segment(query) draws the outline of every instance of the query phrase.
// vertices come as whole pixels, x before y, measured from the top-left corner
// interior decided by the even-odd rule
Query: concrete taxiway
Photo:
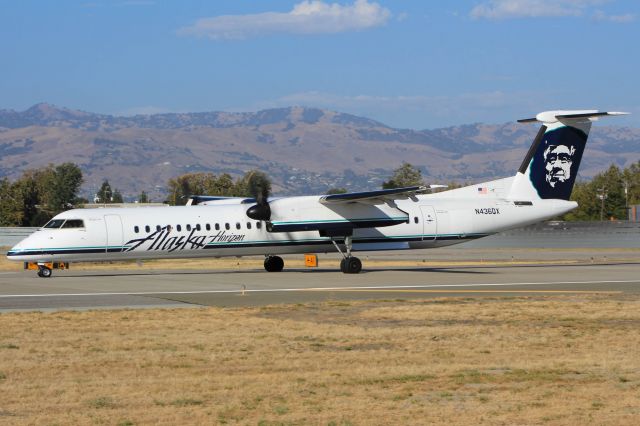
[[[251,306],[284,303],[300,303],[331,300],[398,299],[461,296],[473,297],[572,294],[640,294],[640,262],[556,265],[473,266],[368,269],[357,275],[346,275],[332,269],[287,269],[280,273],[268,273],[258,269],[248,270],[171,270],[107,272],[103,270],[58,272],[50,279],[37,278],[32,271],[0,272],[0,310],[42,310],[118,308],[213,306]]]

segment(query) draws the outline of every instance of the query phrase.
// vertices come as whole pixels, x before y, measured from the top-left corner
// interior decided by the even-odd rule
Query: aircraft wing
[[[405,199],[413,197],[417,194],[423,193],[429,190],[430,188],[423,186],[410,186],[412,187],[407,187],[373,191],[338,194],[326,195],[320,197],[320,203],[323,204],[359,203],[369,204],[373,205],[387,203],[394,200]]]
[[[231,202],[239,204],[255,203],[255,199],[246,197],[233,197],[219,196],[197,195],[192,195],[188,197],[187,205],[195,205],[208,204],[218,202]]]

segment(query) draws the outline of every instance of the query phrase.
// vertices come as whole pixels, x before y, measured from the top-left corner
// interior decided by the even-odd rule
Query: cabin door
[[[435,240],[437,231],[437,224],[435,212],[434,208],[431,206],[419,206],[422,213],[423,231],[423,235],[422,237],[423,241],[428,241]]]
[[[105,252],[108,253],[118,253],[122,251],[123,241],[124,237],[123,232],[123,226],[121,218],[119,215],[105,215],[104,217],[106,229],[106,236],[107,234]]]

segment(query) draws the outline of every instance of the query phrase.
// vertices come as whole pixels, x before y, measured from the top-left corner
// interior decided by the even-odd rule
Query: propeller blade
[[[247,216],[252,219],[262,221],[270,221],[271,211],[268,199],[271,189],[271,183],[266,175],[259,171],[254,171],[249,175],[247,184],[250,194],[256,199],[257,203],[246,211]]]

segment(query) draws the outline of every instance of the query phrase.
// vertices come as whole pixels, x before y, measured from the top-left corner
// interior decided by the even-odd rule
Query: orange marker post
[[[305,254],[305,266],[308,267],[318,267],[318,256],[314,254]]]

